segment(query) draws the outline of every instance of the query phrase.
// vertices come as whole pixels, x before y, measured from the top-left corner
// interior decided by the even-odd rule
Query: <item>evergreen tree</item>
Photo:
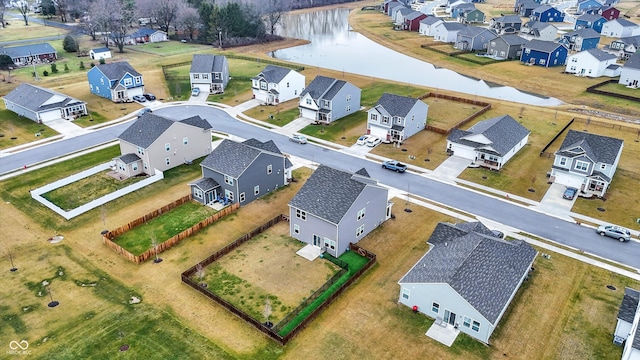
[[[78,44],[75,38],[71,35],[66,35],[63,41],[63,49],[68,52],[77,52],[78,50]]]

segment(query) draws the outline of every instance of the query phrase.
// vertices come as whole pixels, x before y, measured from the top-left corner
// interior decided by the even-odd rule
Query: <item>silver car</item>
[[[597,228],[596,232],[602,236],[606,236],[617,239],[622,242],[630,241],[631,234],[629,230],[619,226],[611,225],[602,225]]]

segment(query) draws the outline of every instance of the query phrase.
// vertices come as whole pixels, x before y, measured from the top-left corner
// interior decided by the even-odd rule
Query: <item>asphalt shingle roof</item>
[[[519,123],[509,115],[504,115],[479,122],[475,125],[467,130],[454,129],[449,135],[448,140],[453,142],[475,147],[478,150],[485,150],[491,153],[489,147],[494,149],[497,154],[503,156],[516,146],[524,138],[531,132]],[[488,145],[476,143],[463,138],[475,134],[482,134],[492,143]]]
[[[110,50],[109,48],[103,47],[101,48],[95,48],[91,50],[95,53],[109,52]]]
[[[516,24],[518,23],[522,23],[521,17],[517,15],[506,15],[504,16],[498,17],[494,19],[494,22],[499,23],[512,23]]]
[[[614,59],[618,58],[616,57],[618,56],[608,53],[596,48],[593,48],[591,49],[586,50],[586,52],[593,56],[593,57],[599,61],[604,61]]]
[[[439,18],[434,16],[427,16],[427,17],[421,20],[420,23],[423,23],[428,25],[432,25],[438,22],[439,22],[443,21]]]
[[[190,69],[190,73],[204,73],[223,72],[224,56],[220,55],[204,54],[194,54],[192,60],[191,68]]]
[[[127,72],[134,76],[141,76],[141,74],[134,69],[128,62],[124,61],[115,62],[95,65],[108,79],[113,80],[120,80]]]
[[[290,202],[289,205],[302,210],[326,220],[334,224],[338,224],[348,211],[354,202],[366,187],[368,183],[375,183],[375,180],[370,179],[368,174],[364,168],[359,170],[356,174],[332,168],[321,164],[314,172]],[[367,178],[366,181],[361,180],[360,176]]]
[[[219,186],[219,185],[214,179],[207,177],[203,177],[205,178],[201,178],[196,181],[189,184],[197,187],[203,191],[208,191],[213,189]]]
[[[594,23],[599,20],[602,19],[604,19],[601,15],[597,14],[584,14],[577,18],[577,21],[581,21]]]
[[[47,89],[26,83],[22,83],[12,91],[3,97],[9,101],[24,108],[37,112],[49,110],[55,108],[59,108],[77,104],[83,104],[84,102],[52,90]]]
[[[174,121],[151,113],[146,113],[131,124],[127,129],[122,132],[118,138],[132,144],[146,149],[162,134],[174,123]]]
[[[126,164],[130,164],[137,161],[141,160],[141,158],[136,154],[132,153],[128,153],[121,156],[119,158],[122,162]]]
[[[447,31],[450,31],[461,30],[467,26],[468,25],[457,22],[443,22],[443,24],[442,24]]]
[[[268,83],[278,83],[290,72],[294,70],[288,68],[272,65],[267,65],[255,78],[263,77]]]
[[[525,39],[517,35],[513,34],[509,34],[505,35],[499,36],[505,43],[512,46],[515,45],[523,45],[529,42]]]
[[[624,294],[623,299],[620,306],[617,318],[629,323],[633,323],[636,312],[638,310],[638,306],[640,302],[640,291],[630,288],[626,287]]]
[[[636,53],[631,56],[625,63],[623,68],[638,69],[640,69],[640,53]]]
[[[159,30],[152,29],[148,28],[141,28],[130,35],[134,38],[148,36],[153,34],[157,32],[161,32],[164,33],[163,31]]]
[[[489,321],[495,325],[502,311],[508,306],[511,296],[517,289],[522,278],[528,271],[537,254],[536,250],[522,240],[507,241],[486,235],[487,229],[467,229],[463,226],[446,223],[439,223],[430,238],[431,248],[398,283],[447,283]]]
[[[414,11],[409,14],[405,16],[405,20],[412,20],[417,19],[417,18],[422,16],[426,14],[423,13],[418,11]]]
[[[40,55],[44,54],[57,53],[55,49],[48,43],[41,43],[37,44],[23,45],[11,47],[0,47],[0,54],[6,54],[13,58],[34,55]]]
[[[620,24],[621,26],[626,27],[638,27],[639,25],[628,20],[621,18],[616,19],[610,20],[610,22],[616,22]]]
[[[206,120],[197,115],[178,121],[185,124],[186,124],[206,130],[212,129],[212,127],[210,123]]]
[[[405,117],[417,102],[421,100],[389,93],[384,93],[380,98],[377,103],[375,107],[379,106],[388,112],[390,116]]]
[[[466,26],[466,27],[458,32],[459,37],[460,36],[465,36],[471,38],[477,37],[478,36],[483,33],[488,32],[494,38],[498,36],[493,31],[488,29],[475,26]]]
[[[335,95],[348,83],[345,81],[323,76],[317,76],[303,91],[300,95],[301,98],[308,93],[313,99],[317,101],[323,99],[332,100]]]
[[[564,45],[551,41],[546,41],[534,39],[528,42],[524,47],[529,48],[533,50],[549,53],[553,52],[560,47],[564,47]]]
[[[590,157],[594,162],[598,163],[613,164],[621,147],[623,146],[623,140],[581,131],[569,130],[557,153],[564,156],[573,157],[584,154]],[[569,152],[569,150],[578,146],[584,150],[579,153]]]
[[[206,167],[217,172],[237,179],[255,160],[261,153],[268,152],[278,154],[284,157],[273,141],[262,143],[255,139],[250,139],[240,143],[225,139],[201,162],[201,166]]]
[[[584,39],[594,38],[598,38],[600,37],[600,33],[591,28],[581,28],[581,29],[569,32],[564,34],[563,37],[567,37],[578,36]]]

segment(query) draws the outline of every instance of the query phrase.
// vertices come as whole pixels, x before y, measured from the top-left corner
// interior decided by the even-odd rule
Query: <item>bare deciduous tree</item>
[[[8,0],[0,0],[0,26],[1,28],[5,28],[4,14],[6,9],[6,7]]]
[[[186,7],[184,0],[138,0],[137,2],[140,14],[144,15],[141,17],[150,17],[156,20],[160,28],[160,29],[168,33],[171,26],[176,24],[179,15],[182,9]]]
[[[190,40],[193,40],[195,35],[198,30],[202,28],[201,20],[197,10],[191,7],[186,7],[181,10],[177,23],[177,28],[185,34],[188,34]]]
[[[269,34],[274,35],[277,25],[282,23],[282,18],[285,13],[291,9],[290,2],[286,0],[263,0],[262,4],[262,8],[263,18],[266,27],[269,32]]]
[[[96,33],[100,32],[101,33],[106,47],[109,48],[109,35],[112,29],[112,17],[110,8],[112,4],[112,0],[95,0],[92,4],[89,10],[89,15],[87,20],[85,23],[85,28],[89,29],[89,31],[95,39]]]
[[[127,40],[129,34],[129,30],[135,17],[135,0],[114,0],[110,2],[115,6],[112,9],[112,30],[110,36],[115,45],[117,46],[120,53],[124,53],[124,46]]]
[[[27,0],[21,0],[17,2],[17,9],[23,17],[25,24],[25,26],[28,26],[28,15],[31,10],[31,5],[32,7],[31,1]]]
[[[57,14],[60,18],[60,21],[64,23],[68,21],[68,16],[70,8],[70,2],[73,0],[55,0],[54,3],[56,10]]]

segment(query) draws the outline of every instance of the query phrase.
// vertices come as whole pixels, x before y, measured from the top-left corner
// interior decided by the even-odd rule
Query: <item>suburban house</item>
[[[229,70],[227,58],[221,55],[205,54],[194,54],[193,56],[189,75],[190,79],[190,89],[199,88],[201,92],[208,94],[223,93],[229,81]]]
[[[533,0],[516,0],[514,7],[514,13],[515,13],[521,17],[528,17],[532,15],[533,10],[540,6],[541,5],[537,2]]]
[[[590,28],[584,28],[577,30],[568,32],[563,34],[559,42],[563,44],[571,51],[580,51],[592,49],[596,49],[600,39],[600,34],[594,30]]]
[[[512,34],[503,35],[493,39],[489,42],[487,53],[491,56],[497,59],[520,59],[522,48],[528,41],[520,36]]]
[[[468,25],[463,24],[456,22],[447,22],[443,21],[435,25],[434,32],[434,40],[449,43],[455,43],[457,37],[457,33]]]
[[[98,64],[87,72],[88,79],[91,93],[111,100],[115,102],[130,101],[133,96],[144,94],[144,87],[143,76],[138,72],[126,61],[121,61],[105,64]]]
[[[86,102],[73,98],[55,91],[26,83],[23,83],[3,97],[5,108],[8,110],[39,123],[60,119],[73,120],[81,116],[88,115]]]
[[[575,22],[574,29],[577,30],[584,28],[591,28],[600,33],[604,24],[607,20],[599,14],[584,14],[577,18]]]
[[[623,67],[620,75],[619,84],[622,84],[632,88],[636,88],[640,87],[640,53],[634,53],[625,63]]]
[[[496,38],[497,36],[493,30],[469,25],[457,33],[456,41],[454,47],[459,50],[470,51],[477,51],[486,50],[490,41]]]
[[[523,25],[520,32],[520,36],[525,39],[530,40],[554,41],[557,37],[558,33],[558,28],[552,24],[548,23],[544,23],[536,21],[529,21]]]
[[[457,18],[458,22],[466,24],[480,23],[484,23],[485,19],[485,14],[481,11],[477,9],[473,9],[473,10],[461,12]]]
[[[91,49],[89,53],[91,59],[93,60],[108,59],[113,57],[109,48],[103,47],[104,48],[99,48]]]
[[[0,47],[0,54],[4,54],[9,56],[17,67],[35,64],[49,63],[57,60],[57,52],[49,43],[40,43],[38,44],[25,45],[9,47]]]
[[[640,358],[640,332],[638,329],[640,322],[640,291],[626,287],[625,289],[624,296],[619,308],[613,342],[617,345],[624,345],[621,360],[634,360]]]
[[[598,10],[598,14],[605,18],[607,20],[611,20],[619,18],[620,14],[620,10],[616,8],[611,6],[607,7],[608,6],[604,6],[599,9]]]
[[[388,93],[384,93],[378,101],[377,104],[367,111],[367,133],[380,138],[384,141],[398,142],[401,143],[411,136],[425,128],[428,111],[428,105],[419,99],[412,98]]]
[[[614,40],[608,45],[606,45],[602,50],[615,55],[620,59],[624,61],[628,59],[640,49],[640,34],[635,36],[629,37]]]
[[[555,152],[555,157],[550,176],[550,181],[578,189],[580,196],[589,197],[595,196],[603,197],[615,173],[623,148],[623,140],[574,130],[569,130],[558,151]]]
[[[211,152],[211,126],[208,121],[197,116],[190,117],[184,120],[176,121],[150,113],[146,113],[135,121],[124,131],[118,137],[120,144],[120,150],[122,155],[114,159],[115,171],[125,177],[141,175],[155,175],[155,170],[164,171],[186,163],[190,163],[195,159],[205,156]]]
[[[429,16],[424,19],[420,21],[419,34],[428,36],[433,37],[435,36],[435,29],[436,25],[443,22],[443,20],[437,17],[433,16]]]
[[[531,15],[529,16],[530,20],[534,21],[545,22],[562,22],[564,19],[564,13],[561,11],[551,6],[547,5],[540,5],[532,11]]]
[[[156,29],[144,28],[140,28],[131,34],[130,37],[134,44],[155,43],[159,42],[168,41],[167,33],[161,30]]]
[[[532,40],[523,46],[523,50],[520,59],[523,63],[540,66],[549,67],[565,65],[566,59],[568,55],[568,49],[562,44],[557,43],[550,41]]]
[[[463,13],[472,11],[476,9],[475,5],[472,3],[460,2],[456,2],[458,3],[453,4],[450,9],[451,11],[451,17],[454,18],[459,18]]]
[[[519,15],[508,15],[490,19],[489,28],[493,30],[499,35],[508,34],[514,34],[519,32],[522,25],[522,21]]]
[[[582,14],[586,13],[590,10],[597,10],[601,8],[603,6],[602,3],[596,0],[578,0],[576,4],[576,13]]]
[[[527,278],[537,254],[535,249],[522,240],[507,241],[493,236],[490,230],[478,222],[453,224],[441,222],[437,225],[428,241],[429,249],[426,253],[398,282],[400,286],[399,303],[414,309],[429,317],[436,319],[434,326],[441,325],[464,333],[488,345],[491,336],[520,287]]]
[[[402,3],[397,1],[392,1],[394,2],[389,3],[385,12],[387,15],[393,18],[397,11],[401,9],[402,8],[406,8],[407,6]]]
[[[407,6],[406,2],[408,2],[405,0],[384,0],[381,11],[390,16],[390,10],[395,7],[398,6]]]
[[[505,115],[497,117],[479,122],[467,130],[453,129],[447,139],[447,152],[456,156],[465,158],[480,166],[495,170],[500,170],[504,165],[511,158],[527,144],[530,131],[519,123],[509,115]]]
[[[237,142],[225,139],[201,162],[202,172],[202,178],[190,184],[193,199],[205,204],[210,204],[217,201],[224,204],[237,203],[244,205],[290,183],[292,165],[288,158],[282,153],[273,141],[261,142],[255,139],[249,139],[243,142]]]
[[[405,17],[412,13],[413,11],[411,8],[407,7],[398,7],[393,16],[393,20],[398,29],[402,29],[404,25],[405,21]]]
[[[634,34],[634,30],[640,28],[640,25],[634,23],[628,20],[621,18],[605,22],[602,26],[601,34],[604,36],[622,38],[629,37]]]
[[[405,30],[412,31],[418,31],[420,26],[420,21],[426,18],[428,16],[427,15],[421,12],[417,11],[414,11],[409,14],[405,16],[403,29]]]
[[[617,57],[614,55],[595,48],[593,48],[588,50],[579,52],[568,56],[565,72],[578,75],[579,76],[595,77],[606,76],[620,76],[621,67],[616,64]],[[608,69],[613,70],[612,66],[615,67],[615,71],[611,74],[607,74]]]
[[[363,239],[366,235],[391,217],[392,202],[388,201],[388,189],[378,184],[376,180],[371,178],[364,168],[353,173],[332,168],[321,164],[309,178],[289,203],[290,235],[302,242],[319,247],[332,256],[338,257],[348,250],[350,243],[356,243]]]
[[[300,105],[299,103],[300,116],[320,122],[329,123],[360,110],[361,89],[350,83],[345,81],[323,76],[318,76],[300,93]]]
[[[268,105],[275,105],[299,97],[300,93],[304,90],[305,84],[305,76],[292,69],[273,65],[267,65],[259,74],[251,79],[252,85],[253,97]]]

